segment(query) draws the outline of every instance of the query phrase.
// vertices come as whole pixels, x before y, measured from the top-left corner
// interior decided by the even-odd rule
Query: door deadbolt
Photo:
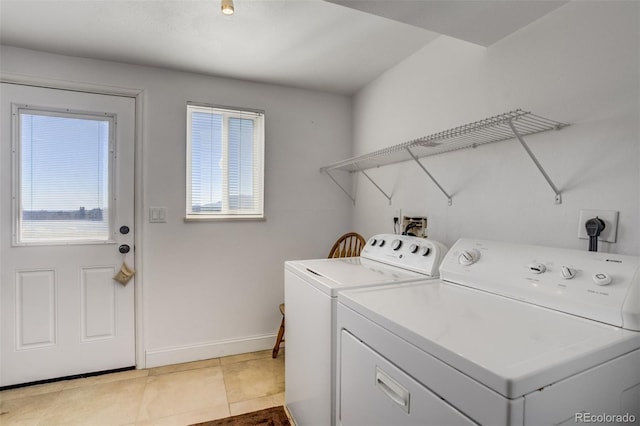
[[[119,248],[118,247],[120,253],[125,254],[129,252],[130,250],[130,246],[126,244],[122,244],[124,245],[120,245]]]
[[[129,233],[130,232],[130,228],[127,226],[121,226],[119,229],[120,234],[125,235]]]

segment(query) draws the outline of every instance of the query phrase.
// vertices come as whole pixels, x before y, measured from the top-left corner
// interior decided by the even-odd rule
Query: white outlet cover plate
[[[578,238],[583,239],[589,239],[589,238],[586,232],[585,224],[587,220],[597,217],[601,219],[605,222],[605,228],[598,237],[598,241],[615,243],[617,238],[617,232],[619,212],[610,210],[580,210],[578,225]]]

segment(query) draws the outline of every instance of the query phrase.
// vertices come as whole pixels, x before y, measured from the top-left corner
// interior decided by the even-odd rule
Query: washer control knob
[[[378,241],[376,238],[371,238],[369,241],[369,245],[374,246],[375,246]]]
[[[402,241],[400,239],[396,239],[392,241],[392,248],[395,252],[396,251],[400,249],[402,245]]]
[[[382,239],[378,241],[378,245],[379,247],[383,247],[384,246],[386,242],[386,241]]]
[[[576,274],[576,270],[572,268],[563,265],[562,267],[561,265],[561,271],[560,273],[562,278],[567,280],[570,279],[574,278]]]
[[[458,259],[459,263],[463,265],[468,266],[474,263],[479,259],[480,255],[479,251],[474,249],[470,250],[468,250],[464,251],[460,254]]]
[[[419,254],[422,256],[427,256],[430,254],[431,250],[428,246],[424,246],[420,248]]]
[[[416,244],[414,243],[410,245],[409,250],[412,253],[417,253],[419,248],[420,247]]]
[[[544,264],[540,263],[534,263],[530,265],[529,266],[529,270],[535,274],[540,274],[545,272],[546,271],[546,267]]]
[[[595,284],[602,286],[609,285],[612,281],[612,277],[605,273],[597,273],[592,276],[592,277]]]

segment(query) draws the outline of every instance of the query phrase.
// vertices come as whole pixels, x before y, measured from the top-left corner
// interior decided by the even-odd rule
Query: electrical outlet
[[[401,227],[402,211],[400,208],[396,208],[394,211],[393,223],[394,227],[393,228],[393,232],[396,234],[400,234],[402,231]]]
[[[578,225],[578,238],[583,239],[589,239],[589,238],[586,232],[585,223],[590,219],[598,217],[605,222],[605,227],[598,238],[598,241],[616,243],[617,235],[618,219],[619,213],[618,211],[604,210],[580,210]]]

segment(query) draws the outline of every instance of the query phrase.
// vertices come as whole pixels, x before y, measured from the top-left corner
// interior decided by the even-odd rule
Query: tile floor
[[[117,425],[136,426],[159,425],[184,426],[190,424],[235,415],[284,404],[284,349],[276,359],[272,359],[270,350],[201,361],[57,382],[8,390],[0,392],[0,425],[40,425],[44,426],[57,425],[108,426]]]

